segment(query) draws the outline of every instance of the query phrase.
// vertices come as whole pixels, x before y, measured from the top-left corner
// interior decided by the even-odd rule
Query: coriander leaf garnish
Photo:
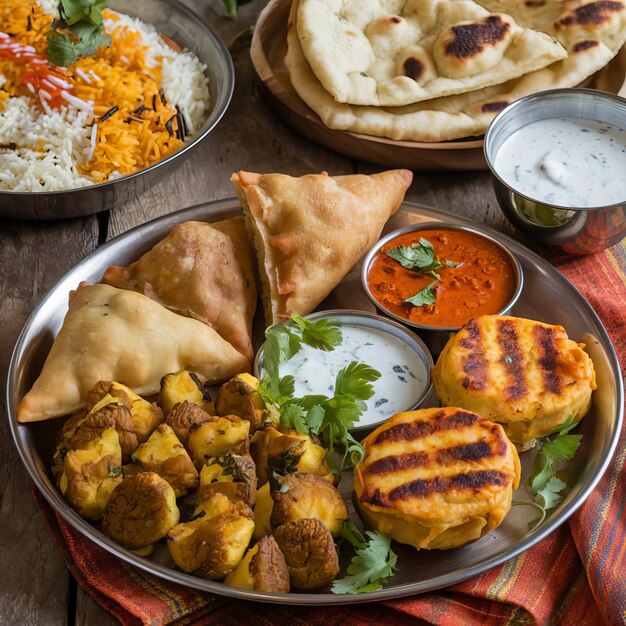
[[[324,318],[316,321],[311,321],[295,314],[292,317],[293,321],[300,330],[302,342],[315,349],[327,351],[331,351],[342,342],[342,336],[338,321]]]
[[[374,591],[380,589],[385,581],[394,575],[394,570],[397,560],[397,555],[391,550],[389,537],[385,534],[373,531],[366,531],[367,540],[352,523],[347,522],[342,531],[342,535],[356,550],[357,554],[352,559],[347,571],[348,575],[340,579],[336,579],[332,584],[331,591],[336,594],[359,593]]]
[[[411,297],[406,299],[405,302],[409,303],[415,306],[420,307],[426,305],[430,305],[436,303],[436,291],[432,288],[440,282],[439,280],[435,280],[429,285],[425,287],[421,290]]]
[[[444,267],[454,268],[461,264],[446,260],[442,261],[436,258],[434,247],[431,242],[424,238],[420,238],[418,242],[414,243],[409,246],[400,246],[383,252],[388,256],[397,262],[406,269],[430,274],[436,279],[440,281],[441,277],[436,271]]]
[[[547,511],[557,506],[562,499],[561,493],[568,485],[556,476],[555,463],[573,459],[582,439],[582,435],[569,435],[569,431],[575,427],[578,422],[571,416],[553,433],[554,437],[545,439],[540,443],[534,464],[534,470],[528,481],[528,489],[535,501]]]
[[[92,55],[102,46],[107,47],[111,45],[111,39],[104,31],[102,12],[106,7],[106,0],[60,0],[59,10],[61,19],[53,24],[53,30],[48,36],[48,61],[57,66],[67,66],[73,64],[81,57]]]
[[[313,321],[294,315],[291,322],[271,327],[266,330],[266,340],[262,364],[264,374],[261,379],[259,389],[261,396],[269,410],[279,415],[281,427],[294,429],[301,434],[319,435],[327,450],[327,461],[334,472],[338,473],[362,459],[364,452],[360,443],[350,435],[349,431],[367,409],[366,401],[374,395],[372,383],[380,377],[380,373],[368,365],[354,361],[337,373],[332,397],[321,395],[306,395],[302,397],[294,397],[294,380],[292,376],[280,377],[280,366],[297,353],[304,344],[315,349],[329,351],[341,343],[342,339],[339,322],[327,319]],[[341,464],[337,465],[333,458],[335,450],[343,454]]]

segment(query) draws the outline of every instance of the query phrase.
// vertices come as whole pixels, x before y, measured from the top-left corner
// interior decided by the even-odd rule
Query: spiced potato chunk
[[[349,516],[346,505],[339,491],[330,482],[319,476],[311,474],[294,473],[277,478],[277,484],[271,495],[274,503],[271,519],[272,525],[275,526],[307,518],[314,518],[320,520],[328,529],[333,536],[338,536]]]
[[[209,414],[213,414],[215,409],[203,377],[195,373],[185,370],[168,374],[161,379],[161,384],[159,398],[159,403],[165,416],[168,417],[172,409],[176,404],[186,401],[190,402],[198,406]]]
[[[284,524],[275,529],[274,537],[284,556],[289,570],[291,585],[294,589],[305,590],[314,590],[331,583],[339,573],[339,565],[337,551],[331,534],[327,527],[317,519],[308,518]]]
[[[174,405],[168,415],[166,422],[172,429],[182,444],[187,447],[190,435],[195,430],[203,423],[211,421],[212,417],[208,412],[192,402],[185,400]]]
[[[229,452],[240,454],[247,453],[249,448],[249,433],[250,423],[236,416],[230,415],[226,416],[214,417],[201,425],[191,433],[188,442],[188,447],[191,457],[197,468],[201,469],[206,462],[213,457],[218,457]]]
[[[110,396],[115,401],[124,405],[129,409],[134,430],[139,443],[145,442],[152,432],[163,420],[163,414],[160,408],[141,397],[123,384],[113,381],[99,381],[87,395],[87,409],[90,411],[103,400],[106,396]]]
[[[142,472],[142,473],[126,478],[115,488],[103,513],[103,530],[105,534],[129,549],[137,549],[151,544],[166,536],[169,530],[179,522],[179,512],[174,491],[170,484],[154,472]]]
[[[196,488],[198,484],[198,473],[188,454],[170,426],[162,423],[151,435],[147,441],[139,446],[133,455],[133,461],[145,471],[155,472],[167,481],[173,488],[177,497],[184,495]]]
[[[237,567],[242,559],[251,539],[254,527],[253,514],[249,507],[241,502],[232,503],[224,494],[217,494],[209,501],[202,503],[202,508],[191,521],[176,525],[168,534],[168,549],[176,565],[185,572],[209,579],[222,579]]]
[[[209,459],[207,463],[200,472],[200,484],[197,494],[199,502],[208,500],[218,493],[225,494],[232,502],[241,501],[251,507],[255,505],[257,481],[254,462],[249,455],[238,455],[229,452],[222,456]]]
[[[250,422],[250,432],[253,433],[263,425],[265,414],[265,404],[259,392],[259,380],[250,374],[244,373],[236,376],[221,386],[216,399],[216,410],[218,415],[236,415]]]
[[[90,520],[99,520],[111,494],[117,485],[122,479],[122,455],[117,431],[113,428],[106,428],[99,437],[83,444],[81,448],[68,451],[63,458],[63,471],[59,479],[58,484],[61,492],[70,505],[84,518]]]
[[[225,584],[242,589],[251,589],[259,591],[288,593],[290,589],[290,580],[288,567],[285,558],[273,536],[269,535],[262,538],[256,545],[249,549],[239,566],[225,578]]]

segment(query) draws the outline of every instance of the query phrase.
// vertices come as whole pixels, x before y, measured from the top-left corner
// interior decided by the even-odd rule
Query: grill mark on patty
[[[473,472],[462,473],[449,477],[437,477],[433,479],[421,479],[410,482],[395,488],[387,493],[382,492],[377,488],[370,494],[364,494],[361,501],[381,506],[392,506],[394,502],[401,500],[418,499],[424,499],[436,493],[442,494],[454,490],[471,490],[475,492],[489,486],[505,487],[510,483],[511,479],[506,473],[494,470],[482,470]]]
[[[466,375],[463,380],[462,384],[464,388],[470,388],[474,390],[484,390],[487,385],[487,368],[488,366],[481,337],[480,329],[476,319],[473,319],[465,325],[465,335],[460,342],[461,346],[469,351],[463,364],[463,370]]]
[[[473,413],[461,410],[457,411],[450,415],[443,410],[438,412],[431,418],[427,421],[404,422],[390,427],[379,434],[371,445],[378,445],[387,442],[412,441],[418,439],[446,430],[458,429],[476,424],[481,418],[477,415]]]
[[[563,382],[561,376],[557,373],[558,363],[558,351],[556,345],[556,334],[554,328],[537,325],[533,330],[534,338],[540,353],[540,357],[538,361],[541,369],[545,389],[554,394],[561,394]]]
[[[503,455],[507,452],[506,445],[502,446],[498,433],[494,433],[497,439],[494,451],[489,442],[483,441],[461,444],[437,451],[431,454],[424,451],[395,455],[386,456],[373,462],[364,470],[362,474],[381,475],[421,467],[428,467],[436,463],[440,465],[451,465],[461,462],[472,462]]]
[[[509,383],[506,389],[506,391],[512,399],[519,399],[527,395],[528,391],[524,375],[523,357],[521,349],[519,345],[519,338],[515,323],[510,320],[498,320],[498,328],[497,339],[504,355],[505,355],[501,361],[506,371]]]
[[[424,451],[394,456],[386,456],[372,463],[365,471],[369,474],[385,474],[415,468],[429,464],[429,454]]]
[[[468,462],[480,460],[494,456],[493,452],[490,445],[487,441],[480,441],[466,444],[462,444],[438,451],[436,455],[437,462],[441,464],[451,464],[457,462]]]

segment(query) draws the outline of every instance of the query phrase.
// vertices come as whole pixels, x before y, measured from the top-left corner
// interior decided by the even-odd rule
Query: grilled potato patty
[[[500,524],[511,507],[512,494],[519,484],[520,468],[517,451],[505,435],[502,427],[466,410],[448,407],[398,413],[364,439],[365,458],[355,473],[355,503],[367,526],[386,533],[396,540],[421,549],[443,549],[457,547],[479,538]]]
[[[596,388],[594,366],[582,345],[570,340],[562,327],[520,318],[492,315],[472,319],[447,343],[433,370],[433,383],[440,402],[447,406],[460,406],[503,424],[507,436],[515,443],[525,446],[534,439],[550,434],[569,417],[580,420],[590,408],[592,391]]]

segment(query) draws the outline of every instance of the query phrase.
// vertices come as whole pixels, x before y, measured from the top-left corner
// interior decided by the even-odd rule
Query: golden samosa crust
[[[283,321],[295,313],[308,314],[330,293],[377,240],[387,220],[397,211],[412,180],[412,172],[405,170],[392,170],[373,175],[353,175],[330,177],[325,173],[308,175],[297,178],[281,174],[259,174],[240,171],[231,177],[243,207],[247,226],[253,236],[258,258],[267,324]]]

